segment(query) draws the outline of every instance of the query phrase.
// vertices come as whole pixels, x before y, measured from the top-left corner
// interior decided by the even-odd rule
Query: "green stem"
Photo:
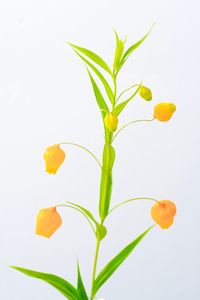
[[[115,103],[117,103],[123,94],[135,87],[138,86],[139,86],[139,84],[135,84],[130,87],[121,92],[119,96],[117,98]]]
[[[109,210],[110,203],[112,191],[112,171],[115,159],[115,151],[111,144],[110,140],[112,140],[112,133],[109,137],[109,141],[105,141],[102,158],[102,168],[100,186],[99,208],[99,212],[102,223],[103,222]]]
[[[76,143],[68,142],[61,142],[63,143],[59,143],[59,145],[63,145],[64,144],[68,145],[72,145],[82,149],[91,155],[96,161],[100,167],[101,168],[102,168],[101,164],[98,159],[91,151],[84,147]]]
[[[100,191],[100,199],[99,204],[100,202],[100,208],[103,202],[104,210],[103,214],[101,208],[100,209],[101,225],[103,225],[104,220],[109,209],[110,201],[112,190],[112,170],[115,158],[110,154],[116,151],[114,149],[112,146],[113,133],[108,132],[106,128],[105,131],[106,129],[105,140],[102,162],[103,161],[101,168],[102,168],[101,178]],[[94,259],[92,278],[91,296],[89,300],[93,300],[95,295],[94,292],[94,286],[96,274],[97,264],[99,252],[100,244],[101,241],[98,237],[96,240],[96,247]],[[114,87],[113,93],[113,97],[112,110],[114,109],[116,103],[117,87],[116,76],[114,72],[113,72],[112,76]],[[106,148],[110,150],[106,152]],[[104,187],[104,189],[101,188]]]
[[[113,134],[107,131],[107,129],[106,128],[105,140],[104,149],[103,151],[101,180],[100,189],[100,209],[101,225],[103,225],[104,220],[106,216],[107,211],[109,210],[109,206],[112,190],[112,169],[114,161],[113,158],[114,159],[111,155],[110,151],[113,152],[114,150],[111,145],[112,143]],[[96,240],[96,247],[94,259],[93,269],[92,276],[92,280],[91,295],[90,299],[93,300],[95,295],[94,292],[94,286],[98,259],[100,244],[101,241],[98,237]],[[114,85],[112,109],[114,110],[117,91],[116,77],[113,73],[113,77],[112,75]],[[103,204],[103,211],[102,213],[101,206]],[[111,164],[112,159],[113,161]]]
[[[94,259],[93,269],[92,278],[91,296],[90,299],[93,300],[95,295],[94,294],[94,285],[96,273],[97,265],[98,258],[100,246],[100,241],[98,238],[96,241],[96,247]]]
[[[127,203],[140,200],[145,200],[154,201],[158,203],[160,203],[159,201],[153,198],[147,197],[139,197],[135,198],[132,198],[124,201],[118,204],[111,209],[108,213],[108,215],[112,212],[117,208]]]
[[[118,131],[113,138],[112,141],[113,142],[119,134],[123,130],[130,125],[142,122],[150,122],[154,120],[154,118],[150,119],[144,119],[132,121],[126,124],[118,130]]]

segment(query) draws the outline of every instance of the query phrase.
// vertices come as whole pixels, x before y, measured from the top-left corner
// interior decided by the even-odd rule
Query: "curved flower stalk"
[[[124,125],[120,124],[120,115],[130,102],[138,95],[140,100],[151,101],[153,97],[151,89],[142,83],[133,84],[119,93],[118,90],[118,75],[123,66],[134,51],[145,41],[152,29],[140,39],[140,40],[125,50],[126,37],[121,39],[115,31],[116,44],[113,61],[112,68],[96,53],[88,49],[69,43],[72,48],[81,60],[85,63],[91,84],[98,107],[102,117],[102,123],[104,131],[104,143],[102,153],[102,164],[99,160],[92,152],[80,144],[69,142],[64,142],[47,147],[44,156],[46,167],[46,171],[50,174],[56,174],[66,159],[67,155],[61,146],[74,146],[88,153],[97,163],[100,168],[101,173],[99,197],[99,217],[97,218],[86,208],[79,204],[70,201],[66,201],[48,208],[42,209],[38,213],[36,225],[36,233],[41,236],[49,238],[59,229],[62,223],[62,219],[57,209],[67,208],[72,209],[82,214],[92,230],[96,243],[91,280],[91,290],[89,294],[85,287],[81,275],[79,264],[77,262],[77,284],[73,285],[64,279],[55,275],[35,271],[18,267],[12,267],[29,276],[43,280],[58,290],[66,298],[70,300],[93,300],[101,287],[112,275],[153,227],[157,224],[163,229],[167,229],[173,224],[176,211],[176,206],[171,200],[163,200],[147,197],[138,197],[129,199],[119,203],[111,208],[112,189],[113,179],[113,169],[115,161],[116,152],[113,143],[117,136],[123,132],[125,128],[131,125],[143,122],[150,123],[156,120],[162,122],[166,122],[171,119],[177,107],[173,103],[163,102],[156,104],[150,118],[130,121]],[[153,205],[150,213],[155,224],[151,225],[146,230],[127,245],[111,259],[101,271],[97,275],[97,267],[101,242],[106,236],[108,228],[104,225],[106,220],[114,210],[128,203],[144,200],[152,201]],[[130,92],[127,98],[127,92]]]

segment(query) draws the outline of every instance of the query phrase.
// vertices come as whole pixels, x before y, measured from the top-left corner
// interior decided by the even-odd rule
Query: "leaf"
[[[17,270],[27,275],[28,276],[42,280],[46,282],[52,286],[65,296],[67,299],[72,300],[79,300],[78,294],[76,289],[68,282],[62,278],[52,274],[38,272],[20,267],[12,266],[12,268]]]
[[[79,264],[77,264],[77,272],[78,276],[77,285],[77,290],[79,295],[79,299],[82,300],[88,300],[88,297],[83,283],[80,271]]]
[[[67,201],[67,203],[68,203],[78,208],[84,212],[96,225],[98,223],[95,219],[92,213],[88,210],[82,206],[79,205],[72,202]]]
[[[111,103],[113,103],[114,97],[112,90],[109,84],[105,78],[94,65],[81,55],[75,50],[74,50],[79,57],[86,63],[90,66],[90,68],[94,71],[101,81],[105,89],[109,99]]]
[[[126,41],[126,39],[122,40],[120,40],[116,31],[115,30],[116,42],[115,54],[114,57],[113,68],[115,71],[118,67],[120,63],[121,58],[124,50],[124,45]]]
[[[89,74],[93,89],[96,99],[98,105],[102,114],[103,120],[104,120],[106,113],[107,112],[109,111],[108,107],[101,93],[101,92],[96,83],[94,80],[94,79],[88,69],[88,74]]]
[[[98,105],[100,109],[102,116],[104,128],[105,136],[108,139],[110,136],[109,129],[108,131],[104,123],[104,119],[106,115],[106,114],[109,110],[107,105],[102,95],[100,90],[97,85],[88,69],[87,69],[92,85],[93,89],[96,99]]]
[[[102,172],[100,188],[100,193],[99,208],[99,212],[102,220],[104,220],[107,215],[109,210],[111,194],[112,190],[112,168],[114,163],[115,157],[115,151],[111,144],[109,143],[105,143],[103,153],[103,159]]]
[[[135,96],[138,92],[142,84],[142,82],[137,89],[128,99],[124,101],[119,104],[114,108],[113,113],[117,116],[121,113],[126,106]]]
[[[118,68],[117,72],[119,72],[119,71],[125,62],[128,58],[133,52],[135,50],[142,44],[151,32],[154,26],[153,24],[152,26],[148,32],[138,41],[126,50],[126,51],[122,57],[121,62]]]
[[[131,253],[133,250],[137,245],[145,236],[150,230],[154,225],[153,225],[144,232],[133,241],[129,244],[117,255],[108,263],[98,275],[96,279],[95,280],[94,287],[94,291],[93,296],[95,295],[100,288],[111,276],[123,262]]]
[[[69,43],[70,46],[76,49],[82,53],[83,54],[90,58],[90,59],[100,66],[110,74],[112,75],[112,73],[109,67],[105,61],[98,55],[92,51],[88,49],[74,45],[74,44]]]

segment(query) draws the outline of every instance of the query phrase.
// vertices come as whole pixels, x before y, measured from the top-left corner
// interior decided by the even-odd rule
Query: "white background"
[[[113,204],[135,196],[147,196],[162,199],[170,199],[176,202],[178,211],[174,226],[169,231],[162,231],[156,226],[98,294],[107,300],[135,299],[174,300],[200,300],[200,267],[199,258],[200,246],[199,155],[199,116],[200,112],[199,97],[199,57],[200,49],[199,32],[200,24],[198,0],[184,1],[173,0],[163,1],[126,0],[120,1],[43,0],[27,1],[1,0],[0,9],[0,140],[0,200],[1,204],[0,213],[0,295],[3,300],[46,300],[65,299],[56,290],[42,282],[27,277],[9,268],[11,264],[57,274],[66,278],[74,284],[76,280],[76,261],[78,257],[87,288],[89,289],[94,248],[94,238],[85,220],[75,212],[64,209],[59,210],[63,218],[63,226],[50,240],[34,235],[35,219],[38,209],[69,200],[82,204],[89,208],[97,215],[98,211],[99,173],[98,165],[85,153],[70,146],[65,148],[68,157],[56,176],[51,176],[44,172],[43,152],[47,146],[65,140],[84,144],[101,158],[103,135],[101,119],[84,65],[65,42],[69,41],[93,49],[111,63],[114,47],[113,27],[122,35],[128,35],[127,47],[136,41],[156,22],[156,26],[148,40],[133,54],[119,76],[119,90],[142,81],[153,90],[153,102],[147,103],[138,97],[120,117],[120,124],[139,118],[151,118],[154,104],[161,101],[176,102],[177,111],[170,123],[155,123],[138,125],[128,128],[115,142],[117,157],[114,170]],[[109,233],[101,248],[98,270],[128,243],[152,223],[150,215],[151,202],[130,204],[112,214],[107,224]]]

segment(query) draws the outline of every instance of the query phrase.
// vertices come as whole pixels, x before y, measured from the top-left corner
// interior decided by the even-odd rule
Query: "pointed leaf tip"
[[[67,281],[64,279],[56,275],[52,274],[44,273],[35,271],[28,269],[23,268],[14,266],[11,266],[11,268],[15,269],[20,272],[28,276],[39,279],[43,281],[44,281],[52,286],[56,289],[68,299],[73,300],[80,300],[77,290]]]
[[[80,271],[79,263],[77,261],[77,273],[78,277],[77,282],[77,288],[79,296],[81,300],[89,300],[84,286]]]
[[[94,289],[94,296],[100,288],[111,276],[118,268],[131,253],[134,249],[145,236],[154,226],[153,224],[151,227],[150,227],[146,230],[134,240],[130,243],[124,248],[104,267],[95,280]]]
[[[94,52],[86,48],[81,47],[73,44],[71,43],[69,43],[71,47],[75,48],[77,50],[89,58],[94,62],[104,69],[105,70],[111,75],[112,75],[112,71],[110,69],[108,65],[104,60],[104,59]]]

